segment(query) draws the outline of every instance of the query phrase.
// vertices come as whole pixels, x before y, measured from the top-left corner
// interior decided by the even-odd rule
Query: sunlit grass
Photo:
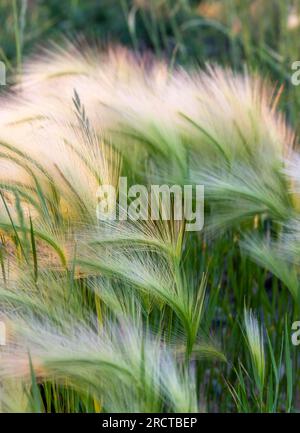
[[[10,69],[17,73],[14,86],[0,97],[0,290],[1,316],[7,327],[7,345],[0,348],[1,411],[49,412],[271,412],[299,410],[299,351],[291,345],[291,324],[299,318],[299,162],[295,115],[298,105],[296,88],[292,100],[286,61],[296,54],[297,5],[292,9],[276,1],[267,18],[256,1],[195,2],[159,0],[154,2],[122,1],[111,9],[120,19],[132,50],[121,46],[100,48],[81,40],[77,44],[62,40],[24,62],[29,44],[24,28],[36,28],[41,13],[51,14],[53,9],[24,8],[25,2],[3,3],[2,9],[14,22]],[[126,176],[129,184],[205,185],[205,224],[202,232],[186,233],[184,221],[97,221],[97,188],[105,183],[118,187],[119,176]],[[69,14],[86,10],[79,2],[70,2]],[[281,29],[279,40],[271,38],[276,25]],[[196,46],[193,41],[200,30],[202,40]],[[217,52],[212,54],[211,39]]]

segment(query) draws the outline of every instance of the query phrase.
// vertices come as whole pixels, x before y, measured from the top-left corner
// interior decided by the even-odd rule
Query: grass
[[[292,323],[300,318],[299,259],[299,188],[297,132],[298,88],[290,85],[291,63],[298,58],[300,2],[266,1],[263,10],[259,1],[132,1],[124,0],[99,6],[98,2],[14,1],[1,3],[1,20],[5,20],[0,52],[8,68],[10,89],[1,96],[0,135],[0,287],[1,319],[6,323],[8,344],[1,348],[1,411],[10,412],[299,412],[299,349],[291,344]],[[205,222],[203,232],[185,232],[185,221],[97,221],[96,214],[98,186],[104,184],[118,185],[119,176],[126,176],[129,184],[205,185]],[[55,43],[35,57],[26,59],[47,36]],[[82,31],[87,40],[73,40]],[[129,48],[111,46],[117,41]],[[102,37],[102,46],[93,42]]]

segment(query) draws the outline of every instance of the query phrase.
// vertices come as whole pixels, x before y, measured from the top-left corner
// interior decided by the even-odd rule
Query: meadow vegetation
[[[79,1],[1,1],[1,24],[0,56],[7,66],[7,84],[0,94],[0,320],[6,324],[7,344],[0,348],[1,412],[299,412],[300,348],[292,344],[292,323],[300,319],[300,158],[298,146],[300,90],[291,84],[291,64],[299,52],[300,2],[291,0],[215,1],[161,0]],[[205,185],[205,224],[201,232],[186,232],[185,221],[99,221],[96,214],[98,185],[118,185],[120,176],[128,178],[128,184]]]

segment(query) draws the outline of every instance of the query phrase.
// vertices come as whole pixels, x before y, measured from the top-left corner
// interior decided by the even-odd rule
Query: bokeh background
[[[151,51],[157,56],[167,58],[172,64],[193,65],[203,66],[206,62],[216,62],[220,64],[227,65],[236,70],[241,70],[246,67],[251,72],[256,71],[270,79],[278,86],[284,86],[281,101],[281,107],[287,114],[292,124],[300,132],[297,123],[300,93],[290,82],[292,62],[300,58],[300,0],[111,0],[0,0],[0,59],[6,63],[8,72],[8,83],[14,82],[14,71],[21,69],[22,63],[26,57],[51,41],[61,42],[62,38],[76,39],[84,37],[89,41],[100,43],[104,45],[121,43],[139,52]]]

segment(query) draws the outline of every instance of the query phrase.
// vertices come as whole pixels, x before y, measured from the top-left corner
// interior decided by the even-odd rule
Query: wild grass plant
[[[0,348],[1,411],[58,412],[289,412],[299,410],[299,350],[291,344],[291,324],[299,318],[299,160],[293,102],[288,117],[282,112],[289,91],[270,78],[276,75],[283,81],[286,74],[273,59],[268,79],[264,74],[265,63],[281,45],[262,51],[274,24],[265,27],[260,21],[259,2],[253,2],[249,10],[238,1],[226,2],[226,14],[219,14],[216,2],[166,2],[121,1],[121,9],[132,50],[115,44],[105,48],[84,41],[55,43],[24,62],[23,53],[26,48],[25,28],[32,25],[32,14],[41,10],[23,1],[23,28],[19,2],[14,2],[16,83],[0,97],[0,279],[1,320],[6,324],[6,345]],[[109,184],[117,188],[120,176],[127,178],[128,184],[205,185],[205,225],[201,232],[186,232],[184,220],[99,221],[96,215],[98,186]],[[230,54],[235,57],[231,65],[203,64],[196,67],[186,44],[186,30],[206,27],[208,34],[226,29]],[[274,17],[292,23],[285,9],[275,10]],[[141,53],[141,40],[147,40],[152,52]],[[235,67],[242,60],[247,60],[248,68]],[[70,1],[73,12],[80,6]],[[288,26],[284,37],[291,38]],[[203,49],[210,50],[210,42]]]

